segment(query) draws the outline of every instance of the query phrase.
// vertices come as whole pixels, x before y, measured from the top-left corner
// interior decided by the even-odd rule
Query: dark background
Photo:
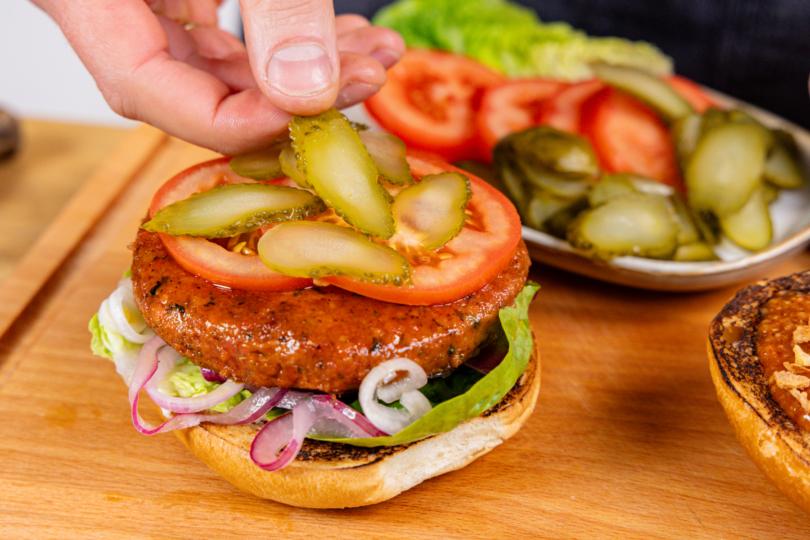
[[[651,42],[674,59],[676,71],[703,84],[771,111],[810,130],[810,98],[808,94],[808,77],[810,73],[810,0],[543,0],[533,1],[521,0],[516,3],[532,7],[544,22],[565,21],[593,36],[615,36]],[[334,0],[336,13],[359,13],[371,18],[378,8],[390,2],[383,0]]]

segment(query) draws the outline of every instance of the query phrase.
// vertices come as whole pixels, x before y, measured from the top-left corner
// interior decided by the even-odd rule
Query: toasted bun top
[[[769,389],[768,381],[757,355],[757,328],[762,318],[761,307],[771,299],[785,290],[810,294],[810,271],[770,281],[763,281],[739,291],[722,310],[711,323],[708,344],[711,372],[718,396],[737,436],[754,462],[793,502],[810,513],[810,435],[796,424],[773,398]]]
[[[536,342],[527,369],[507,395],[495,406],[482,414],[450,431],[408,444],[390,447],[365,448],[306,439],[299,455],[291,465],[277,472],[266,472],[250,460],[250,446],[258,429],[253,426],[220,426],[209,424],[174,432],[192,452],[212,469],[238,488],[257,496],[296,506],[315,508],[337,508],[363,506],[387,500],[427,479],[465,466],[516,433],[531,414],[539,393],[540,381],[540,359]]]

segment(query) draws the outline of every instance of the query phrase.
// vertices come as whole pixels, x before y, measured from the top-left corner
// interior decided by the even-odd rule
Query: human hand
[[[240,0],[247,45],[216,26],[216,10],[221,0],[31,0],[55,20],[94,79],[112,109],[123,116],[147,122],[179,138],[230,155],[261,148],[286,129],[292,114],[318,114],[331,106],[346,107],[370,97],[385,81],[385,71],[403,55],[405,44],[392,30],[370,26],[365,18],[351,14],[335,18],[331,0]]]

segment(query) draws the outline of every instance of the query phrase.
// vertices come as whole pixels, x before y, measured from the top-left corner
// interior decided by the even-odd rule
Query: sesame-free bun
[[[250,458],[250,447],[257,430],[254,426],[221,426],[205,423],[199,426],[174,432],[191,451],[214,471],[240,489],[256,496],[299,507],[318,508],[338,508],[364,506],[384,501],[432,477],[461,468],[489,451],[516,433],[532,413],[540,388],[540,360],[536,342],[527,369],[507,395],[494,407],[450,431],[408,444],[391,447],[364,448],[307,439],[293,464],[277,472],[267,472],[255,465]]]
[[[761,319],[760,308],[770,299],[781,291],[798,291],[810,294],[810,271],[770,281],[763,281],[739,291],[711,323],[708,344],[708,352],[711,373],[718,397],[740,442],[756,465],[785,495],[804,511],[810,513],[810,435],[796,424],[771,396],[768,383],[756,353],[756,331]]]

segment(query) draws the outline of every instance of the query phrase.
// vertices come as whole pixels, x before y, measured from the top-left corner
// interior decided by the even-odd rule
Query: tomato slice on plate
[[[684,192],[685,188],[678,168],[670,135],[666,127],[654,111],[634,98],[613,88],[608,87],[599,91],[584,102],[582,106],[581,128],[584,135],[589,138],[604,170],[609,173],[626,172],[638,174],[664,183]]]
[[[702,114],[709,108],[718,106],[715,102],[705,91],[699,84],[685,77],[677,75],[671,75],[664,78],[677,93],[692,106],[695,111]]]
[[[486,66],[465,56],[446,52],[412,49],[407,51],[401,60],[387,72],[387,82],[380,91],[365,102],[365,106],[370,115],[385,129],[402,139],[408,147],[435,153],[450,162],[481,159],[476,133],[475,118],[484,89],[505,82],[504,77]]]
[[[417,178],[446,171],[456,171],[466,175],[470,181],[472,194],[468,207],[470,215],[467,226],[457,236],[436,252],[438,256],[423,264],[412,264],[412,286],[398,286],[364,283],[350,278],[332,276],[319,280],[368,297],[395,303],[414,305],[431,305],[449,303],[460,299],[476,291],[494,279],[510,261],[521,237],[521,226],[519,217],[514,207],[507,198],[484,181],[425,153],[408,151],[408,159],[413,175]]]
[[[545,102],[539,112],[537,121],[538,125],[548,125],[562,131],[579,134],[581,121],[581,107],[586,100],[605,87],[601,81],[594,79],[576,83],[565,88]]]
[[[158,232],[167,250],[177,263],[187,271],[222,286],[238,289],[273,291],[289,291],[311,286],[312,280],[286,276],[270,270],[261,260],[258,255],[245,255],[230,251],[219,245],[206,239],[187,236],[175,236]],[[149,211],[150,217],[161,208],[174,202],[188,198],[193,194],[209,190],[216,186],[237,183],[252,183],[256,181],[232,173],[228,164],[231,158],[223,158],[198,164],[178,174],[163,185],[154,196]]]
[[[485,154],[490,162],[493,149],[500,139],[512,133],[519,132],[539,124],[539,116],[545,102],[570,85],[566,83],[547,79],[518,79],[487,89],[483,94],[479,113],[476,120],[478,130]]]

